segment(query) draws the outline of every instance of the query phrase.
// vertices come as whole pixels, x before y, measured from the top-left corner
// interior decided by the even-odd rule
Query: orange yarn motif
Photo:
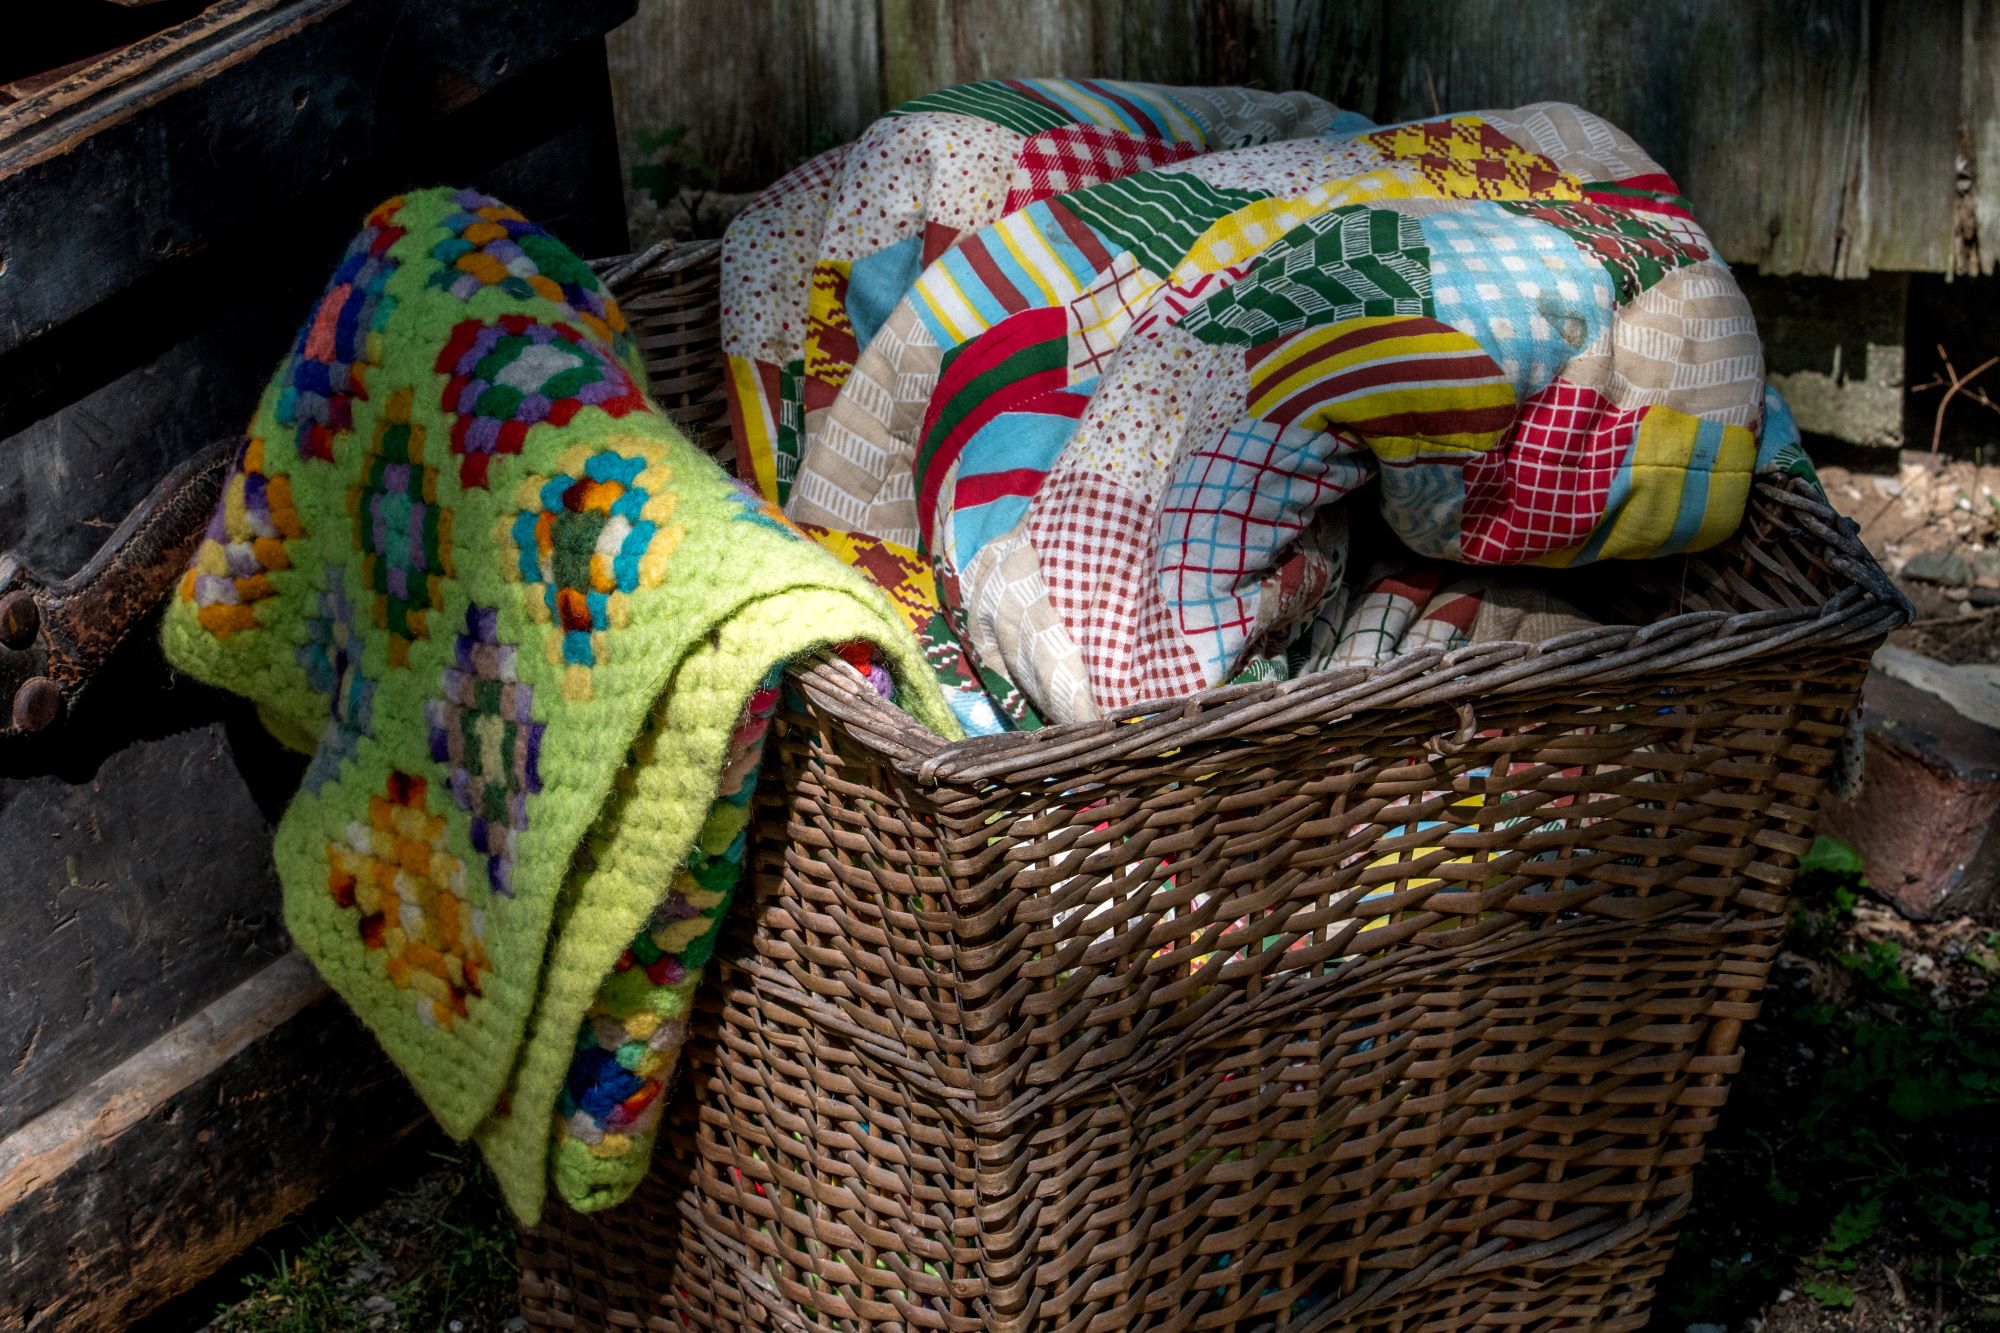
[[[254,604],[275,595],[269,574],[292,567],[285,543],[304,535],[287,476],[267,476],[263,440],[250,439],[225,483],[223,494],[181,585],[181,599],[197,603],[197,621],[218,639],[257,626]]]
[[[417,1011],[421,1021],[449,1030],[456,1019],[468,1016],[468,1000],[481,994],[481,977],[492,969],[484,943],[484,915],[467,898],[463,863],[445,848],[445,818],[429,813],[425,779],[392,771],[384,794],[370,799],[368,824],[351,824],[346,842],[327,845],[328,889],[337,905],[360,912],[357,929],[366,948],[385,951],[384,970],[395,986],[417,991]]]

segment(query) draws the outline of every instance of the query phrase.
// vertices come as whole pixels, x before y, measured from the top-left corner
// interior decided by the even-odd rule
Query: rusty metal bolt
[[[32,592],[25,589],[16,589],[0,598],[0,644],[16,650],[25,650],[32,645],[39,628],[39,610]]]
[[[39,732],[55,721],[63,706],[63,698],[60,687],[48,677],[36,676],[24,681],[14,695],[11,714],[13,728],[23,732]]]

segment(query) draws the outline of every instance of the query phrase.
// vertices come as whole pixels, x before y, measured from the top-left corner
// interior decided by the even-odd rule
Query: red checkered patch
[[[1071,125],[1029,135],[1018,154],[1003,211],[1009,213],[1043,199],[1197,155],[1200,150],[1196,145],[1119,132],[1092,125]]]
[[[759,193],[749,206],[753,209],[793,195],[802,195],[833,184],[844,166],[852,145],[839,145],[820,154],[795,168]]]
[[[1207,684],[1200,662],[1175,630],[1155,578],[1149,540],[1156,524],[1146,501],[1102,474],[1073,469],[1054,472],[1038,494],[1029,518],[1029,537],[1036,551],[1049,599],[1083,655],[1097,703],[1108,709],[1197,691]]]
[[[1582,544],[1600,522],[1618,466],[1635,443],[1641,409],[1619,409],[1594,390],[1557,379],[1522,405],[1511,440],[1469,462],[1464,469],[1464,498],[1461,548],[1464,560],[1478,564],[1514,564]]]

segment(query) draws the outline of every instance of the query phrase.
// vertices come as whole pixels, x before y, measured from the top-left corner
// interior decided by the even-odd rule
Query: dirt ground
[[[2000,467],[1905,450],[1894,474],[1869,474],[1832,466],[1819,469],[1823,487],[1837,508],[1860,524],[1861,536],[1883,567],[1899,580],[1917,608],[1917,621],[1891,638],[1893,642],[1950,663],[2000,662]],[[1911,575],[1912,561],[1918,574],[1935,565],[1947,576],[1963,571],[1962,580],[1942,581]]]
[[[1692,1217],[1656,1304],[1655,1333],[1968,1333],[2000,1326],[2000,941],[2000,930],[1969,918],[1931,924],[1909,923],[1867,895],[1853,874],[1823,872],[1803,877],[1801,906],[1788,949],[1780,955],[1726,1112],[1696,1178]]]

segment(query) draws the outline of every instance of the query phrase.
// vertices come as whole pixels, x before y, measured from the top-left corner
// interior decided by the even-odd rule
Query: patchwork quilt
[[[1479,566],[1559,566],[1696,551],[1725,539],[1741,520],[1767,414],[1761,350],[1749,306],[1671,177],[1623,131],[1574,105],[1538,104],[1381,127],[1306,94],[1025,78],[968,85],[917,99],[769,188],[730,228],[723,261],[723,331],[740,473],[798,524],[879,581],[919,636],[962,722],[973,732],[1074,720],[1236,679],[1322,666],[1346,611],[1326,604],[1348,581],[1347,497],[1363,490],[1415,556]]]

